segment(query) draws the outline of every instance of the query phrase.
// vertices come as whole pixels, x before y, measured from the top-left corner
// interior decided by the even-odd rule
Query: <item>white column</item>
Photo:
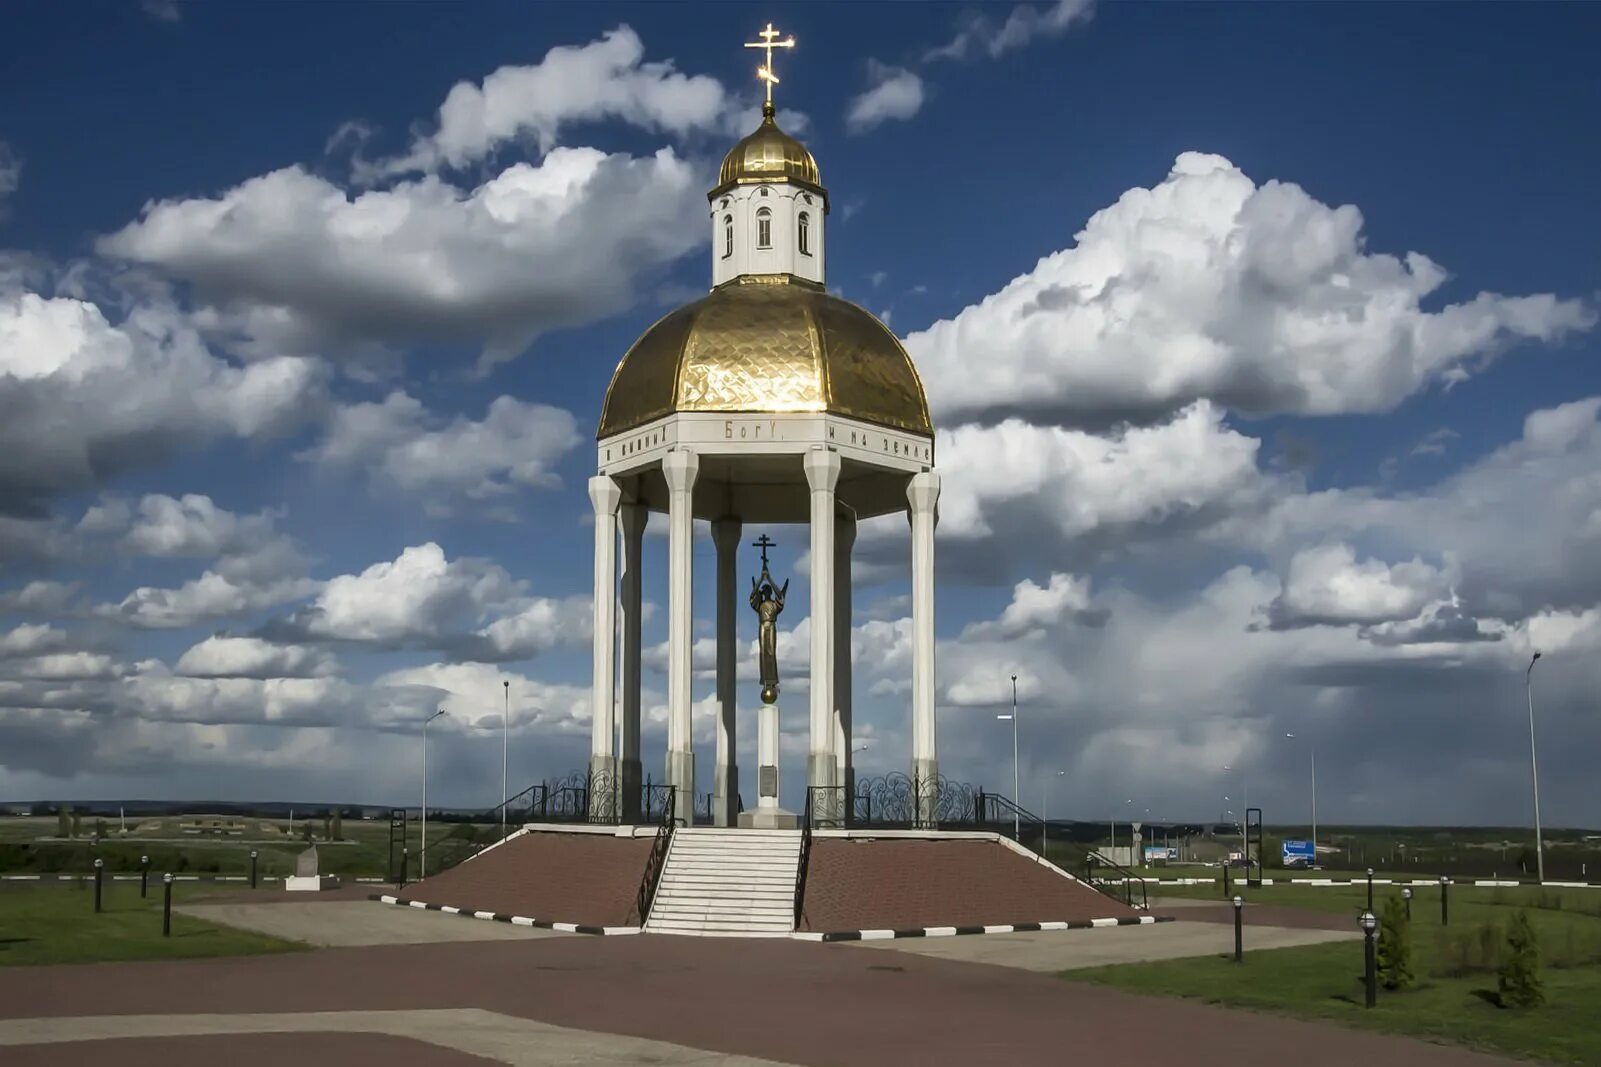
[[[739,784],[736,751],[736,720],[737,690],[736,686],[738,585],[736,572],[737,550],[741,533],[741,520],[733,517],[726,517],[712,522],[712,534],[716,550],[717,574],[716,629],[716,677],[718,704],[714,782],[713,818],[716,826],[730,826],[736,823]]]
[[[695,793],[692,725],[692,675],[693,615],[692,586],[693,488],[698,472],[698,455],[685,449],[668,453],[661,466],[669,489],[669,580],[667,690],[669,723],[666,768],[667,783],[676,787],[674,815],[686,825],[693,824]]]
[[[842,464],[838,453],[816,447],[805,455],[804,468],[810,490],[810,735],[807,782],[809,786],[834,786],[837,766],[833,750],[835,678],[834,673],[834,527],[836,504],[835,489]]]
[[[639,503],[624,503],[620,509],[623,550],[623,574],[621,584],[621,700],[620,781],[624,821],[635,822],[639,819],[643,777],[640,736],[641,730],[642,580],[641,569],[643,536],[648,519],[648,511]]]
[[[835,517],[834,574],[834,677],[834,738],[838,784],[845,787],[845,811],[849,812],[854,791],[852,701],[852,592],[851,557],[857,526],[855,517],[847,512],[840,512]]]
[[[939,475],[932,470],[913,476],[907,488],[912,538],[912,638],[913,654],[912,699],[912,754],[911,773],[914,781],[927,782],[931,788],[938,775],[935,706],[934,567],[934,539],[940,483]],[[919,816],[924,822],[932,819],[933,793],[919,791]]]
[[[592,741],[590,771],[595,785],[590,807],[592,816],[609,816],[616,795],[614,741],[616,724],[614,694],[614,647],[616,615],[616,566],[617,512],[622,493],[618,484],[608,476],[598,475],[590,478],[588,487],[595,514],[593,621]]]

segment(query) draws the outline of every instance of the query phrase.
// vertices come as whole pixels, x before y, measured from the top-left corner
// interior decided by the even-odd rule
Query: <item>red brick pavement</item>
[[[1348,1067],[1353,1063],[1418,1067],[1470,1067],[1507,1062],[1460,1050],[1185,1002],[1142,997],[1029,972],[856,947],[777,940],[729,940],[642,935],[338,949],[250,958],[0,969],[0,1018],[177,1012],[266,1012],[475,1007],[571,1027],[624,1034],[799,1064],[847,1067],[1054,1063],[1084,1055],[1113,1056],[1119,1067],[1170,1067],[1176,1050],[1188,1067],[1237,1067],[1243,1049],[1294,1049],[1297,1067]],[[1110,936],[1110,931],[1057,934],[1064,939]],[[1160,1041],[1132,1040],[1129,1035],[1155,1033]]]
[[[640,925],[633,906],[654,840],[648,837],[624,838],[606,834],[530,832],[448,870],[398,891],[373,885],[368,890],[436,904],[523,916],[539,920],[606,926]]]
[[[813,840],[808,867],[801,929],[826,932],[865,929],[902,929],[937,926],[994,925],[1136,916],[1138,912],[1089,887],[1066,878],[994,841],[817,838]]]

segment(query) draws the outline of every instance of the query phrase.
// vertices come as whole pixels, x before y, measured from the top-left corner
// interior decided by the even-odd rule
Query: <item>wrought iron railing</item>
[[[636,896],[635,909],[639,923],[642,927],[649,914],[677,821],[673,815],[673,802],[675,798],[675,786],[657,786],[663,793],[663,801],[660,807],[660,822]]]
[[[858,780],[856,792],[844,816],[847,826],[921,829],[977,823],[983,806],[983,791],[965,783],[952,781],[942,776],[919,778],[893,772],[878,778]]]
[[[1149,910],[1149,901],[1145,879],[1097,851],[1088,853],[1085,863],[1085,883],[1109,895],[1115,895],[1108,891],[1113,886],[1121,884],[1123,901],[1129,906],[1143,910]],[[1097,877],[1094,872],[1097,867],[1108,868],[1120,877],[1113,878],[1103,874]],[[1136,886],[1138,887],[1139,903],[1134,900]]]
[[[812,830],[816,806],[815,800],[818,792],[828,792],[838,789],[842,797],[843,791],[841,787],[820,787],[808,787],[806,800],[800,822],[801,836],[794,895],[794,907],[793,926],[798,930],[801,924],[804,908],[804,897],[812,838]]]

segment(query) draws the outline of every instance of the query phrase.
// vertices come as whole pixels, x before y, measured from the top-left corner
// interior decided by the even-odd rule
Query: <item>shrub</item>
[[[1412,951],[1410,926],[1402,900],[1393,896],[1384,902],[1377,946],[1377,967],[1383,986],[1390,991],[1409,989],[1416,980],[1412,968]]]
[[[1503,1007],[1524,1008],[1539,1006],[1546,1001],[1539,969],[1538,948],[1535,932],[1524,910],[1515,914],[1508,927],[1506,942],[1508,953],[1498,972],[1498,987],[1500,1002]]]
[[[335,809],[331,817],[330,840],[343,840],[342,827],[342,813],[339,809]]]

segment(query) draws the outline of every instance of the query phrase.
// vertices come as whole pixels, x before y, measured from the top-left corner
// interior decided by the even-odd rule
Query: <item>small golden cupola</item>
[[[772,98],[772,50],[793,48],[794,38],[781,39],[770,25],[751,46],[768,52],[757,74],[768,90],[760,125],[725,156],[718,185],[708,193],[713,285],[709,294],[672,312],[650,327],[626,353],[607,391],[598,432],[601,440],[643,429],[680,415],[777,414],[797,416],[829,415],[916,437],[910,454],[916,456],[933,433],[925,392],[914,365],[895,334],[868,311],[826,291],[826,195],[815,159],[804,145],[778,128]],[[893,437],[879,436],[882,448],[898,448]]]
[[[714,198],[729,188],[743,183],[793,181],[806,185],[823,197],[826,211],[826,193],[821,186],[819,169],[814,157],[803,144],[780,129],[776,123],[773,105],[769,102],[764,104],[761,124],[755,131],[738,142],[726,155],[721,166],[718,186],[710,193]]]

